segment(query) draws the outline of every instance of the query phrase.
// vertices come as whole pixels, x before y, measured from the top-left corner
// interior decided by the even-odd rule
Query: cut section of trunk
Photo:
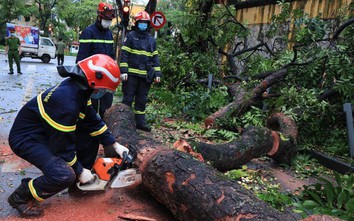
[[[253,159],[263,156],[267,154],[279,163],[290,163],[297,153],[297,149],[296,140],[298,132],[295,122],[290,118],[281,113],[278,113],[271,116],[267,122],[267,126],[271,129],[258,127],[250,127],[244,130],[241,137],[237,140],[223,144],[209,144],[200,142],[193,145],[196,149],[203,157],[205,161],[209,161],[214,167],[221,171],[226,171],[238,168]]]
[[[137,160],[134,162],[141,172],[143,184],[154,198],[161,202],[164,206],[170,210],[176,219],[185,221],[200,220],[269,220],[267,221],[276,220],[282,221],[287,220],[295,220],[295,218],[288,214],[284,214],[274,209],[264,202],[256,198],[251,191],[247,190],[237,183],[232,181],[209,165],[198,161],[190,155],[165,146],[149,137],[138,134],[135,130],[134,114],[130,108],[122,104],[116,104],[106,111],[105,117],[105,121],[113,134],[120,143],[124,145],[134,145],[138,151]]]

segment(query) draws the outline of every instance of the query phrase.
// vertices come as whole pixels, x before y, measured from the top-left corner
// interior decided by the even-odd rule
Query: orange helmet
[[[146,11],[142,11],[140,12],[137,14],[136,14],[134,18],[136,22],[141,21],[146,21],[150,22],[150,16]]]
[[[107,89],[114,92],[120,83],[120,72],[119,68],[117,64],[110,56],[103,54],[95,54],[77,63],[86,76],[87,82],[90,88],[95,89]]]
[[[98,5],[97,13],[99,17],[104,18],[102,19],[113,20],[111,19],[115,18],[115,12],[113,8],[110,4],[104,2],[100,2]]]

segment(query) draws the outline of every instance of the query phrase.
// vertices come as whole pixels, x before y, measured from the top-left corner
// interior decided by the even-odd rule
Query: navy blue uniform
[[[20,110],[11,129],[9,137],[9,143],[13,151],[19,156],[39,168],[43,173],[43,175],[29,182],[29,186],[32,196],[39,201],[48,198],[73,184],[77,175],[80,175],[84,167],[89,169],[88,165],[92,165],[91,158],[95,159],[97,151],[89,149],[84,144],[82,134],[88,134],[92,137],[99,140],[105,147],[114,144],[115,140],[108,130],[106,125],[96,113],[91,105],[90,96],[93,90],[82,90],[70,77],[58,85],[47,90],[31,100]],[[81,159],[80,155],[87,156]]]
[[[128,73],[128,80],[123,82],[122,90],[124,95],[122,103],[131,106],[135,98],[135,103],[134,110],[137,124],[146,124],[145,116],[145,112],[148,95],[148,93],[152,82],[147,82],[147,71],[150,66],[155,70],[155,77],[162,77],[162,76],[158,54],[156,47],[156,41],[148,32],[136,30],[137,31],[132,31],[127,35],[122,48],[121,54],[120,69],[121,73]]]
[[[104,54],[108,55],[114,59],[115,59],[113,44],[114,44],[112,32],[108,29],[103,29],[100,24],[98,20],[96,22],[85,29],[80,36],[79,42],[80,44],[79,49],[76,60],[76,63],[86,58],[95,54]],[[110,108],[112,106],[113,98],[113,93],[106,93],[103,97],[98,100],[92,98],[92,104],[95,110],[100,114],[101,118],[103,118],[106,109]]]

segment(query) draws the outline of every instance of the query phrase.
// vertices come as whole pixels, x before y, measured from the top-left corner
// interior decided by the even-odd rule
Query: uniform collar
[[[138,38],[145,38],[149,36],[149,32],[147,31],[141,31],[137,29],[136,28],[135,32]]]

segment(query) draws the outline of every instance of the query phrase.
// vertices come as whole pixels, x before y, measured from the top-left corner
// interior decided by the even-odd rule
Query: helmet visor
[[[105,18],[106,19],[111,19],[115,18],[115,11],[112,9],[105,8],[104,11],[99,13],[101,17]]]

